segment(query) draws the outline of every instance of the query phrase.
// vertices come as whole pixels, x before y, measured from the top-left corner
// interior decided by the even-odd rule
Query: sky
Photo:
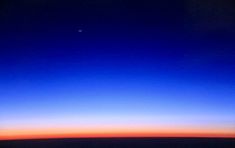
[[[235,45],[234,41],[235,35],[235,4],[230,0],[219,1],[205,0],[181,0],[177,1],[165,0],[155,2],[148,0],[143,1],[103,0],[64,1],[60,0],[2,0],[0,6],[0,139],[48,138],[59,137],[109,137],[180,136],[235,137]]]

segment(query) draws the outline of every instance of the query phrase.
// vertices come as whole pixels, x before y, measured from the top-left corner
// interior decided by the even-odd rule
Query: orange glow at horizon
[[[187,127],[183,128],[184,127],[178,128],[161,128],[145,127],[147,128],[141,127],[123,127],[113,128],[109,127],[105,128],[90,127],[84,128],[74,128],[37,128],[13,129],[0,129],[0,140],[5,140],[28,139],[39,139],[62,138],[99,138],[106,137],[104,138],[121,137],[208,137],[235,138],[235,131],[229,128],[225,129],[205,128],[191,128]]]

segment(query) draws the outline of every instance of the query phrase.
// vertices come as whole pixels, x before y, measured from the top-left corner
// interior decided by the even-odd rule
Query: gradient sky
[[[235,136],[235,45],[234,41],[235,35],[235,6],[228,0],[220,2],[213,2],[209,0],[200,0],[196,2],[192,0],[180,1],[163,0],[158,2],[146,1],[139,2],[118,0],[114,1],[108,0],[67,1],[57,0],[26,0],[22,1],[12,0],[2,0],[0,10],[0,139],[13,138],[45,137],[94,136],[178,136],[182,135],[195,136]]]

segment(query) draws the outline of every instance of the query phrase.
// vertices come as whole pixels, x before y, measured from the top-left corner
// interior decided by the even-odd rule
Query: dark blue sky
[[[61,121],[66,117],[73,115],[73,119],[81,116],[92,115],[97,117],[102,116],[105,121],[109,121],[108,116],[123,116],[123,123],[127,120],[124,116],[139,116],[141,121],[155,124],[169,122],[164,120],[155,121],[159,116],[168,118],[179,117],[179,119],[173,118],[175,123],[212,123],[230,124],[234,122],[235,88],[235,21],[234,4],[229,0],[215,2],[208,0],[204,1],[182,0],[177,1],[165,0],[155,2],[149,1],[127,1],[119,0],[113,1],[107,0],[75,1],[35,0],[13,1],[2,0],[0,10],[0,97],[1,103],[0,116],[4,121],[2,126],[9,126],[20,123],[30,124],[36,115],[46,122],[52,116]],[[72,124],[75,120],[70,119]]]

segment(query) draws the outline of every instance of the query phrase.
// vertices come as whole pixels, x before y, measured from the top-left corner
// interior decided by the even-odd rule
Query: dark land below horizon
[[[66,138],[60,139],[51,139],[17,140],[4,140],[0,141],[0,148],[235,148],[235,139],[233,138]]]

